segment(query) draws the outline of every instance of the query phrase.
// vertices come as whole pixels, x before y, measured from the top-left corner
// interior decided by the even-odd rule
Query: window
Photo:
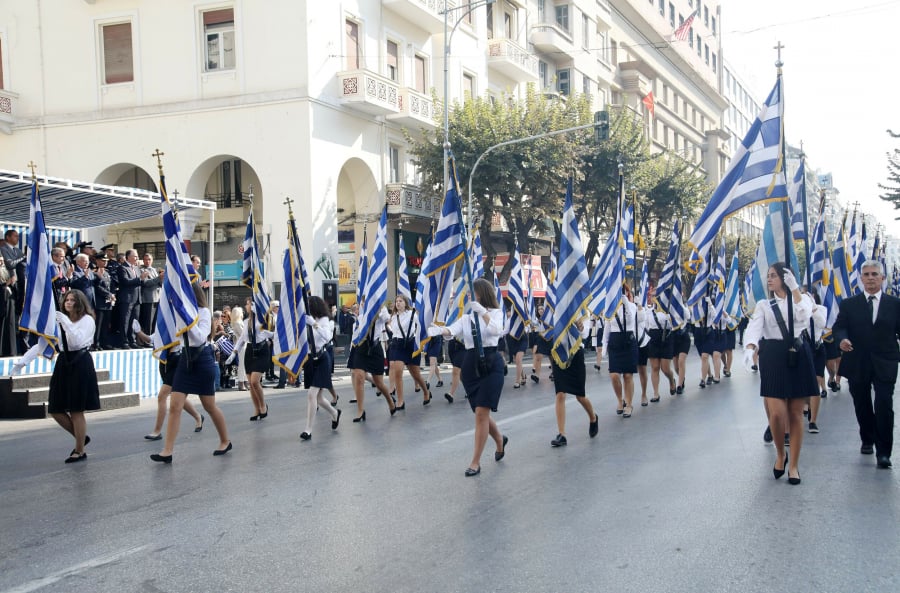
[[[488,39],[493,39],[493,4],[486,5],[486,35]]]
[[[671,26],[674,27],[675,25],[675,9],[674,5],[670,2],[668,6],[669,8],[669,21]]]
[[[694,46],[694,34],[693,27],[689,27],[689,45],[692,49]]]
[[[618,65],[618,45],[616,41],[611,39],[610,41],[611,63],[614,66]]]
[[[587,14],[582,14],[582,46],[584,49],[588,49],[590,45],[590,33],[591,29],[590,24],[590,20]]]
[[[400,148],[396,145],[389,145],[389,183],[401,183],[401,170],[400,161],[401,155]]]
[[[702,57],[702,48],[703,44],[700,36],[698,34],[697,39],[697,53],[698,57]]]
[[[557,25],[564,31],[569,32],[569,5],[565,4],[566,5],[560,5],[555,7],[555,20]]]
[[[399,67],[399,52],[398,43],[388,40],[386,48],[386,58],[387,78],[393,81],[398,81]]]
[[[514,30],[514,14],[508,11],[504,11],[504,33],[506,39],[515,39]]]
[[[538,0],[538,4],[537,8],[538,14],[538,22],[541,23],[547,22],[545,21],[546,13],[545,4],[545,0]]]
[[[584,95],[592,95],[592,82],[589,76],[583,76],[583,86],[582,91]]]
[[[424,56],[416,55],[414,59],[415,73],[415,90],[421,93],[425,93],[426,87],[426,61]]]
[[[707,44],[705,47],[705,61],[708,66],[710,63],[710,56],[709,47]]]
[[[711,57],[712,61],[711,65],[713,73],[717,72],[717,57],[715,53],[712,53]]]
[[[361,51],[359,35],[359,24],[351,20],[345,20],[345,44],[346,68],[349,70],[358,70],[360,67],[360,61]]]
[[[114,84],[134,81],[132,39],[131,22],[102,26],[102,50],[104,63],[103,76],[104,84]]]
[[[709,26],[709,14],[708,7],[704,7],[703,11],[704,13],[704,22],[707,27]]]
[[[473,0],[469,0],[464,4],[468,7],[463,19],[464,22],[471,26],[473,23],[473,11],[471,7],[472,1]]]
[[[570,69],[562,69],[557,71],[557,90],[560,94],[565,95],[569,95],[571,91],[570,84]]]
[[[463,73],[463,93],[464,97],[470,98],[474,98],[476,96],[476,92],[475,79],[474,75],[467,73]]]
[[[711,28],[713,35],[716,35],[717,31],[717,27],[716,18],[712,16],[711,23]]]
[[[658,2],[660,15],[661,14],[664,18],[665,14],[665,0],[659,0]]]
[[[540,89],[544,90],[549,88],[548,68],[548,64],[543,61],[539,61],[539,77]]]
[[[0,89],[4,89],[3,74],[3,40],[4,39],[0,38]]]
[[[230,70],[235,68],[235,55],[234,48],[235,33],[233,8],[203,12],[203,22],[206,39],[206,71]]]

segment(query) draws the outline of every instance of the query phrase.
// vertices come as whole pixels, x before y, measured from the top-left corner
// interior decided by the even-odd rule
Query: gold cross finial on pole
[[[165,154],[162,152],[157,148],[154,153],[151,154],[151,156],[156,158],[158,162],[158,167],[161,173],[163,166],[162,168],[161,157]]]
[[[289,217],[293,218],[292,208],[291,206],[294,201],[293,199],[289,197],[285,197],[283,204],[287,205]]]
[[[176,188],[172,193],[174,197],[174,201],[177,202],[179,194],[178,190]]]
[[[250,184],[248,190],[248,199],[250,200],[251,204],[254,197],[253,190],[253,186],[254,185]]]
[[[27,166],[27,167],[31,169],[32,180],[33,179],[35,178],[35,171],[37,167],[37,165],[32,161],[30,161]]]
[[[776,46],[773,47],[773,49],[776,49],[777,53],[776,67],[781,68],[783,64],[781,57],[781,50],[785,48],[785,47],[779,40]]]

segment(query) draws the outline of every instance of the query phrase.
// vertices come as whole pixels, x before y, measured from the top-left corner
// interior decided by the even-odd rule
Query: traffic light
[[[595,140],[598,142],[604,141],[609,139],[609,113],[606,111],[598,111],[594,113]]]

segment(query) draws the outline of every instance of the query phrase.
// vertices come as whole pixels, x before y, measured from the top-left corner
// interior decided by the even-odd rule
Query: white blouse
[[[402,339],[405,337],[413,337],[419,335],[419,326],[418,317],[413,310],[409,309],[400,313],[396,313],[390,317],[388,325],[388,330],[391,334],[393,339]]]
[[[613,318],[606,320],[604,328],[602,344],[602,349],[607,351],[610,334],[614,332],[634,332],[635,338],[639,338],[643,337],[644,327],[641,317],[635,304],[630,301],[624,299],[621,305]]]
[[[500,338],[504,333],[503,315],[501,309],[487,309],[487,313],[490,317],[490,322],[485,324],[483,315],[479,317],[479,323],[483,347],[496,347]],[[461,337],[467,350],[475,348],[474,339],[472,333],[473,319],[472,314],[467,313],[452,324],[444,327],[455,337]]]
[[[745,347],[751,345],[758,346],[760,339],[783,339],[782,333],[771,307],[769,300],[763,300],[758,302],[744,334],[744,341]],[[799,337],[804,330],[808,331],[810,318],[812,314],[812,301],[806,298],[802,298],[793,303],[793,329],[794,337]],[[775,298],[776,304],[781,312],[786,327],[788,327],[787,302],[786,298]]]
[[[61,328],[65,331],[69,350],[78,350],[88,348],[92,345],[96,326],[94,318],[89,315],[85,315],[75,323],[67,316],[62,315],[57,317]],[[62,347],[60,341],[60,348]]]
[[[271,331],[263,328],[260,323],[255,323],[255,343],[258,344],[262,343],[269,339],[273,338],[275,334]],[[245,330],[240,336],[234,347],[235,350],[241,350],[239,349],[249,342],[251,333],[245,328]],[[209,327],[207,327],[207,334],[209,330]]]
[[[643,323],[647,331],[657,330],[661,329],[666,330],[671,330],[672,328],[671,318],[668,314],[651,308],[648,308],[643,310]]]
[[[316,351],[323,349],[325,345],[331,341],[333,336],[333,325],[331,319],[328,317],[321,317],[310,322],[313,332]]]

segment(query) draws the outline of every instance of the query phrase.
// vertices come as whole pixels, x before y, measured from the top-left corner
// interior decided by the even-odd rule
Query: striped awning
[[[160,194],[152,191],[77,181],[37,175],[45,222],[48,227],[78,230],[161,216]],[[27,225],[29,221],[30,196],[32,179],[30,174],[0,169],[0,221],[16,225]],[[214,211],[217,205],[213,202],[179,196],[177,202],[179,209],[194,208]]]

